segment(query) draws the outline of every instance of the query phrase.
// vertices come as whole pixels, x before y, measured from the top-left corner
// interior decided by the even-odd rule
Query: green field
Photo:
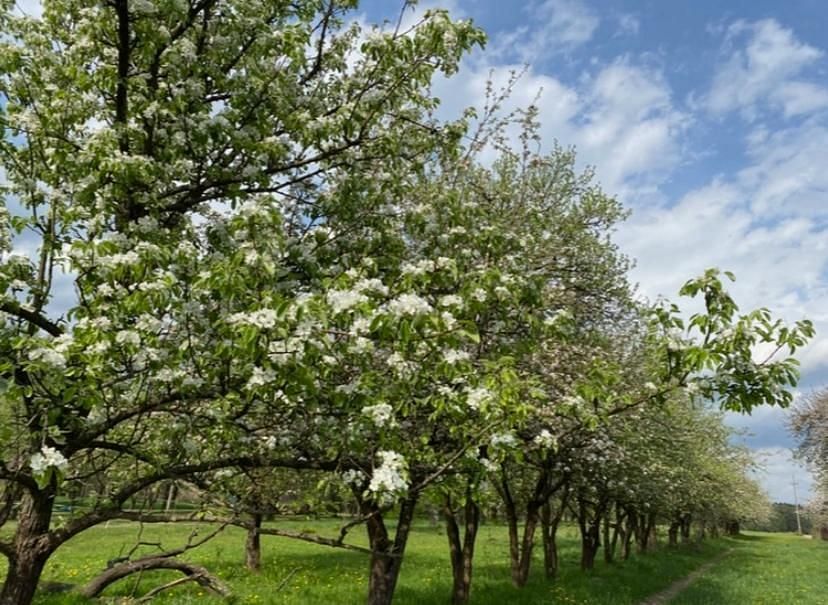
[[[787,535],[753,534],[743,538],[711,540],[674,549],[665,549],[608,566],[599,560],[594,571],[585,575],[578,568],[578,541],[574,528],[564,528],[560,539],[562,559],[560,578],[550,583],[543,576],[539,557],[527,588],[515,590],[509,580],[506,530],[500,526],[483,526],[479,537],[472,602],[479,605],[600,604],[636,604],[723,552],[731,551],[723,560],[672,602],[684,604],[755,604],[825,603],[825,594],[817,584],[828,563],[828,544]],[[232,588],[237,603],[301,605],[358,604],[364,602],[367,560],[364,555],[279,537],[263,537],[263,568],[260,574],[251,574],[242,566],[244,533],[230,528],[213,540],[188,555],[189,559],[204,565]],[[447,543],[441,527],[431,527],[424,522],[417,525],[411,537],[395,602],[401,605],[443,604],[449,602],[450,578]],[[82,584],[106,566],[106,560],[119,556],[136,542],[137,524],[114,523],[88,531],[58,551],[47,568],[43,581]],[[139,596],[149,588],[177,578],[173,572],[155,572],[126,579],[110,588],[106,596]],[[161,542],[166,549],[184,544],[194,525],[145,525],[142,541]],[[157,597],[153,602],[178,604],[222,601],[187,583]],[[279,521],[279,527],[315,531],[322,535],[336,536],[335,521],[294,521]],[[87,602],[76,594],[40,594],[36,602],[40,605]],[[361,533],[355,529],[354,543],[361,543]]]
[[[751,605],[822,605],[828,602],[828,597],[824,585],[825,572],[828,567],[828,543],[799,537],[789,534],[771,534],[749,533],[737,539],[730,540],[733,550],[722,562],[706,573],[671,602],[676,605],[738,604]]]

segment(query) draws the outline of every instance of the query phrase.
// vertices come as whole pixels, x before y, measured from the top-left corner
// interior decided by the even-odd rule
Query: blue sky
[[[605,190],[619,198],[634,214],[616,233],[616,242],[638,262],[633,274],[643,297],[674,296],[683,282],[713,265],[736,273],[735,296],[743,309],[765,306],[788,321],[808,317],[815,322],[818,337],[800,356],[803,371],[802,392],[828,384],[828,133],[828,4],[821,0],[529,0],[422,0],[415,11],[447,7],[456,18],[470,18],[489,33],[487,48],[469,57],[456,77],[434,83],[445,117],[456,117],[466,105],[481,105],[488,76],[505,83],[511,70],[529,66],[513,92],[511,106],[528,106],[542,90],[539,105],[543,139],[548,149],[554,141],[576,146],[582,163],[593,165]],[[798,476],[801,494],[809,495],[811,476],[791,460],[792,439],[785,429],[786,411],[764,408],[747,417],[731,415],[728,422],[748,433],[741,438],[768,467],[760,476],[773,499],[792,501],[791,476]],[[404,0],[362,0],[357,17],[364,22],[396,21]],[[39,13],[39,0],[17,0],[25,12]],[[409,9],[405,18],[413,22],[417,14]]]
[[[828,168],[828,43],[823,35],[828,25],[828,4],[818,0],[769,1],[629,0],[538,0],[523,2],[496,0],[432,0],[420,2],[418,11],[436,7],[448,8],[456,18],[471,18],[489,34],[488,48],[467,59],[458,77],[436,83],[436,93],[444,99],[443,115],[456,115],[463,107],[480,103],[488,74],[503,83],[510,69],[530,65],[514,92],[512,105],[527,105],[542,88],[539,106],[544,141],[576,146],[583,163],[594,165],[601,185],[634,212],[618,231],[615,241],[638,262],[632,276],[644,297],[674,296],[682,283],[711,265],[734,271],[738,277],[733,292],[743,309],[765,306],[788,321],[808,317],[816,323],[818,337],[802,354],[802,393],[828,383]],[[768,470],[759,475],[773,499],[792,501],[791,476],[799,477],[800,493],[809,494],[810,475],[789,458],[793,440],[785,429],[786,411],[764,408],[749,417],[729,416],[729,423],[748,433],[739,438],[756,451]],[[371,0],[360,4],[364,21],[395,19],[402,3],[394,0]]]

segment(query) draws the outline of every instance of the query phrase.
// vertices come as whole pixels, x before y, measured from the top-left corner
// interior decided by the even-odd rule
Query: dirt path
[[[729,550],[722,553],[686,576],[674,582],[668,587],[662,591],[651,596],[644,600],[640,605],[664,605],[668,603],[693,582],[731,553],[733,551]]]

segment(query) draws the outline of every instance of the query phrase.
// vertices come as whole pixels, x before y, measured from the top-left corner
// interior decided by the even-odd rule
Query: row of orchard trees
[[[262,478],[272,469],[334,473],[348,480],[370,540],[369,604],[391,603],[413,515],[427,490],[442,490],[449,509],[462,493],[469,510],[484,479],[501,492],[510,523],[515,582],[524,583],[537,527],[551,537],[556,503],[567,494],[593,547],[601,519],[627,514],[626,528],[643,536],[646,505],[659,502],[659,513],[702,518],[722,492],[694,500],[692,490],[659,489],[653,480],[710,485],[729,469],[730,453],[701,474],[682,475],[677,465],[705,462],[662,444],[718,430],[691,402],[710,399],[731,410],[787,404],[798,374],[791,355],[812,333],[807,321],[785,328],[764,309],[741,315],[714,270],[687,284],[682,293],[702,298],[702,310],[684,323],[676,306],[636,304],[626,278],[628,263],[608,238],[625,211],[576,169],[570,151],[534,154],[532,111],[518,117],[524,134],[514,151],[508,146],[494,96],[470,130],[470,114],[455,122],[438,122],[429,83],[436,74],[454,74],[463,55],[485,39],[472,24],[433,10],[414,22],[362,30],[346,21],[354,0],[191,0],[179,2],[53,0],[44,2],[42,18],[21,17],[7,0],[0,14],[0,93],[2,97],[0,160],[5,176],[0,272],[0,415],[0,525],[16,520],[0,547],[9,567],[0,595],[1,605],[30,603],[45,563],[57,548],[90,527],[114,518],[137,518],[129,504],[160,483],[178,479],[217,495],[236,473]],[[91,505],[58,524],[52,523],[56,496],[84,493]],[[751,352],[764,343],[780,353],[757,360]],[[680,426],[678,435],[657,437],[660,426]],[[386,521],[392,510],[398,517],[393,534]]]
[[[807,395],[795,408],[791,418],[791,428],[794,434],[799,440],[799,454],[812,468],[816,480],[813,489],[812,498],[808,505],[808,511],[814,534],[828,541],[828,390],[823,389]]]

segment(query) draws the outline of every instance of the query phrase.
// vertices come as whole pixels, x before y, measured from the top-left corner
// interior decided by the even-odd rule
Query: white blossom
[[[388,287],[380,280],[376,278],[368,278],[360,280],[354,284],[354,290],[361,292],[370,291],[384,296],[388,294]]]
[[[270,369],[264,369],[258,366],[253,368],[251,375],[246,385],[246,389],[252,389],[266,385],[276,380],[277,377],[275,372]]]
[[[368,301],[368,297],[360,291],[356,290],[330,290],[327,295],[327,301],[335,313],[341,313],[353,307]]]
[[[398,316],[415,315],[432,311],[431,305],[423,298],[415,294],[403,294],[390,302],[388,306],[390,312]]]
[[[348,485],[354,486],[358,486],[362,484],[365,478],[365,474],[361,471],[357,469],[350,469],[343,472],[341,475],[342,480]]]
[[[363,415],[368,416],[375,425],[379,428],[385,427],[387,425],[393,425],[393,409],[391,405],[383,403],[374,405],[363,407],[361,411]]]
[[[506,448],[513,447],[517,444],[517,440],[513,434],[506,432],[504,433],[497,433],[492,435],[490,442],[493,447],[501,447]]]
[[[489,458],[481,458],[479,461],[486,471],[491,472],[496,472],[499,470],[499,466]]]
[[[471,356],[467,351],[458,350],[454,349],[450,349],[443,352],[443,357],[445,362],[449,364],[455,364],[460,362],[469,360]]]
[[[445,326],[447,330],[452,330],[456,327],[457,323],[457,319],[448,311],[444,311],[441,313],[441,317]]]
[[[39,361],[59,369],[65,368],[67,362],[65,356],[59,352],[49,348],[37,348],[29,352],[28,356],[31,361]]]
[[[391,451],[381,451],[377,453],[381,461],[380,465],[374,469],[369,485],[368,490],[373,493],[378,495],[387,494],[392,495],[402,493],[406,491],[408,487],[407,465],[403,456],[397,452]]]
[[[68,465],[68,461],[61,452],[54,448],[49,446],[43,446],[40,451],[32,455],[30,461],[30,466],[33,471],[38,474],[44,472],[50,468],[54,468],[64,473]]]
[[[434,265],[432,261],[422,260],[420,262],[414,263],[407,262],[402,265],[401,270],[404,275],[413,275],[415,276],[423,274],[434,269]]]
[[[542,448],[554,448],[556,444],[556,440],[549,430],[544,428],[540,432],[533,440],[535,444]]]
[[[394,351],[386,360],[387,365],[393,369],[398,376],[405,376],[412,370],[412,364],[405,359],[400,353]]]
[[[489,390],[484,387],[478,387],[467,390],[467,403],[470,408],[474,410],[479,410],[480,408],[491,400],[492,394]]]
[[[98,261],[104,268],[113,269],[123,265],[135,265],[141,261],[140,255],[134,251],[129,251],[124,253],[118,253],[99,257]]]
[[[278,313],[272,309],[262,309],[251,312],[245,312],[232,314],[228,319],[228,323],[232,325],[248,325],[257,327],[261,329],[269,329],[274,327],[278,319]]]
[[[119,344],[124,345],[139,346],[141,341],[140,336],[138,333],[132,330],[121,330],[116,333],[115,338],[115,342]]]
[[[462,298],[457,295],[443,295],[439,301],[439,305],[445,307],[458,306],[462,306],[463,302]]]

